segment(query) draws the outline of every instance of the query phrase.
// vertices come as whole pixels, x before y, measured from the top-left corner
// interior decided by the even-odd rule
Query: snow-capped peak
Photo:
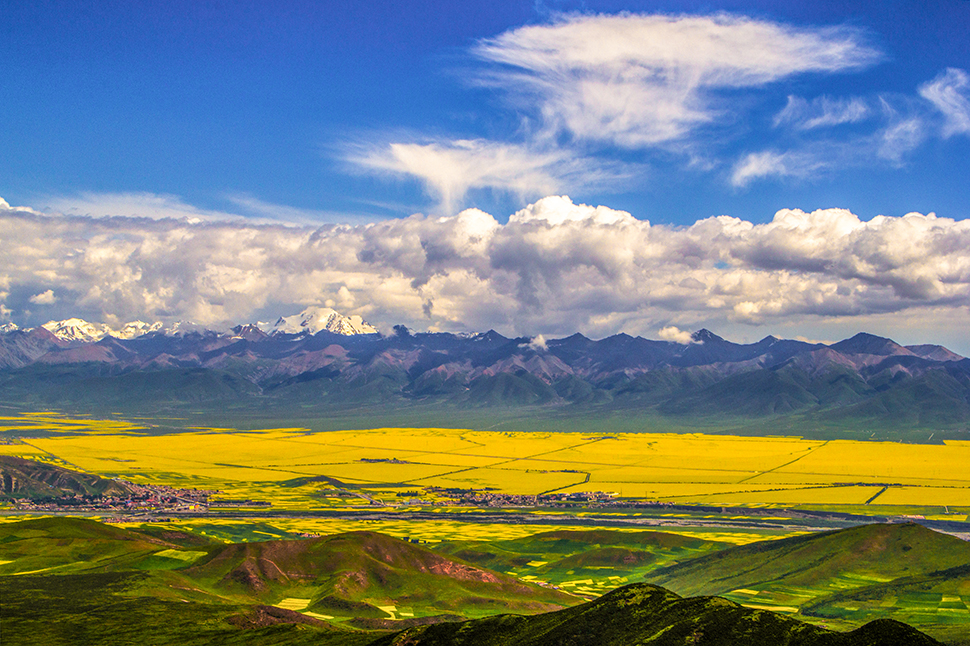
[[[139,320],[126,323],[120,330],[112,331],[111,335],[120,339],[132,339],[162,329],[162,323],[160,322],[149,324]]]
[[[58,338],[65,341],[95,342],[100,340],[112,332],[108,325],[91,323],[80,318],[71,318],[60,321],[51,320],[41,326],[52,333]]]
[[[279,318],[269,331],[274,334],[315,334],[324,330],[343,335],[369,334],[377,332],[376,328],[365,322],[357,315],[346,317],[340,314],[331,308],[311,306],[298,314]]]
[[[12,322],[8,322],[6,323],[0,324],[0,334],[4,334],[16,331],[20,329],[19,326]],[[1,197],[0,201],[2,201]]]
[[[62,340],[72,342],[82,342],[86,343],[99,341],[107,336],[123,339],[132,339],[161,329],[162,323],[149,324],[141,321],[133,321],[125,324],[120,330],[116,330],[103,323],[93,323],[77,318],[71,318],[59,321],[49,321],[41,326]]]

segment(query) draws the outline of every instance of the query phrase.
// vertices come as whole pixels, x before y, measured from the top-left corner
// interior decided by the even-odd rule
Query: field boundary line
[[[818,446],[809,448],[804,454],[788,462],[750,476],[739,481],[735,484],[741,484],[755,478],[768,474],[795,463],[807,457],[816,451],[825,447],[829,443],[828,439]]]

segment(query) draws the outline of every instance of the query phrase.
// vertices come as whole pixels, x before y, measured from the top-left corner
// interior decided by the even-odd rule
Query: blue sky
[[[818,72],[796,72],[747,87],[704,88],[713,118],[675,139],[625,147],[607,139],[563,142],[589,166],[608,163],[621,178],[584,185],[574,179],[552,185],[577,200],[620,208],[652,221],[686,224],[709,215],[729,214],[761,222],[780,208],[846,207],[863,217],[933,211],[956,219],[970,216],[970,140],[965,133],[943,136],[931,125],[894,158],[847,150],[896,120],[941,118],[918,89],[950,68],[970,70],[970,1],[945,0],[933,3],[739,2],[405,2],[167,2],[3,2],[0,47],[2,107],[0,192],[8,201],[46,207],[83,194],[140,192],[175,196],[202,209],[240,210],[230,199],[244,195],[260,201],[325,213],[384,217],[436,210],[436,201],[412,175],[372,173],[345,159],[351,146],[472,139],[523,145],[542,127],[534,102],[513,100],[507,87],[487,87],[480,78],[502,67],[475,55],[475,46],[527,25],[550,25],[561,11],[611,15],[621,11],[709,16],[723,11],[796,29],[840,28],[874,54],[864,63]],[[731,183],[731,166],[748,153],[769,150],[783,153],[812,147],[828,166],[792,176],[767,176],[741,186]],[[854,122],[799,130],[791,123],[773,124],[791,96],[808,103],[807,111],[854,100],[867,111]],[[453,206],[478,206],[501,217],[542,195],[541,189],[517,195],[499,186],[473,190]],[[677,149],[688,143],[698,146],[705,159],[694,160]]]
[[[448,221],[467,246],[449,247],[463,263],[433,265],[432,243],[421,237],[421,269],[362,248],[352,261],[327,260],[320,290],[286,292],[274,281],[222,284],[214,297],[199,286],[216,280],[203,268],[219,266],[222,279],[254,267],[226,268],[202,254],[195,275],[151,274],[144,248],[116,257],[129,282],[101,283],[61,257],[40,258],[36,267],[0,266],[0,317],[28,325],[73,311],[104,320],[136,318],[236,320],[326,301],[384,324],[400,321],[433,329],[499,328],[506,332],[625,331],[655,336],[658,329],[719,326],[747,339],[772,331],[825,339],[859,328],[913,336],[932,310],[939,338],[959,338],[957,328],[968,322],[966,257],[960,253],[933,267],[913,267],[898,254],[859,249],[864,229],[887,245],[907,242],[871,232],[873,217],[934,213],[940,219],[923,227],[935,250],[960,249],[970,207],[970,1],[932,2],[477,2],[129,2],[0,2],[0,198],[22,209],[9,217],[54,218],[74,240],[148,240],[167,227],[218,226],[244,237],[278,224],[304,232],[327,223],[377,224],[390,238],[411,239],[414,213],[451,217],[472,206],[492,216],[494,223]],[[807,261],[791,248],[753,255],[748,238],[725,250],[706,239],[701,261],[720,271],[737,266],[770,283],[731,299],[704,276],[705,299],[658,298],[658,285],[630,300],[603,298],[602,289],[630,292],[621,282],[642,280],[579,255],[567,271],[541,255],[514,267],[503,265],[494,243],[483,260],[467,255],[485,229],[510,236],[528,221],[573,227],[585,204],[623,211],[683,238],[714,216],[726,215],[752,227],[769,226],[780,209],[830,213],[843,208],[856,218],[840,240],[819,240]],[[382,281],[401,279],[402,288],[379,299],[358,266],[366,258]],[[477,279],[486,311],[458,298],[460,275]],[[838,271],[818,254],[851,248],[860,265]],[[816,294],[864,286],[870,291],[837,305]],[[565,303],[561,281],[581,281],[588,300]],[[515,219],[513,214],[547,196],[568,195],[572,203],[548,202]],[[553,246],[551,253],[568,264],[571,250]],[[649,264],[630,251],[640,273]],[[181,300],[168,296],[181,290],[195,295]],[[803,225],[814,230],[828,215]],[[491,271],[512,272],[501,281]]]

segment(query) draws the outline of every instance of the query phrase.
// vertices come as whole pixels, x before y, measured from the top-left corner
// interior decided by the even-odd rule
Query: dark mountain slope
[[[128,340],[106,338],[96,343],[67,343],[42,330],[0,333],[0,404],[26,410],[49,407],[97,413],[122,410],[138,414],[186,412],[220,415],[226,410],[320,417],[342,410],[393,410],[407,414],[426,405],[437,416],[466,413],[480,420],[482,410],[534,409],[539,415],[577,419],[614,414],[648,417],[670,426],[698,425],[756,429],[781,419],[788,432],[818,436],[876,425],[893,430],[892,439],[924,439],[934,432],[956,440],[970,429],[970,362],[937,345],[904,347],[888,339],[863,333],[831,345],[767,337],[753,344],[737,344],[700,329],[686,345],[619,334],[595,341],[578,334],[560,339],[507,338],[494,331],[469,336],[411,332],[399,327],[394,335],[272,334],[241,328],[229,335],[205,332],[171,335],[156,332]]]
[[[88,496],[111,495],[124,495],[129,492],[128,488],[116,481],[91,474],[86,474],[45,463],[11,456],[0,456],[0,499],[6,498],[11,499],[27,498],[33,500],[77,495]]]
[[[413,628],[376,641],[374,646],[491,646],[514,644],[518,646],[628,646],[644,645],[667,646],[864,646],[931,646],[939,643],[909,626],[890,620],[880,620],[848,633],[838,633],[765,611],[748,609],[724,599],[713,597],[683,599],[667,590],[645,584],[634,584],[611,592],[594,601],[561,611],[528,617],[508,615],[457,623],[448,623]]]

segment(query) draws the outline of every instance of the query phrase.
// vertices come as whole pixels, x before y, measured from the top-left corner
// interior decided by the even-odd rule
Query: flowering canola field
[[[206,428],[161,435],[150,434],[136,424],[116,421],[71,420],[53,414],[0,418],[0,432],[10,429],[43,429],[47,435],[0,444],[0,454],[38,458],[101,475],[174,486],[219,489],[232,498],[247,497],[271,500],[276,508],[304,508],[328,504],[320,495],[321,487],[335,489],[330,504],[367,503],[366,498],[346,495],[351,490],[376,497],[429,488],[485,489],[523,495],[601,491],[624,497],[687,503],[745,505],[849,505],[970,506],[970,442],[949,442],[939,445],[914,445],[884,442],[818,441],[787,437],[743,437],[699,434],[597,434],[504,432],[425,428],[395,428],[319,433],[299,428],[246,431]]]

